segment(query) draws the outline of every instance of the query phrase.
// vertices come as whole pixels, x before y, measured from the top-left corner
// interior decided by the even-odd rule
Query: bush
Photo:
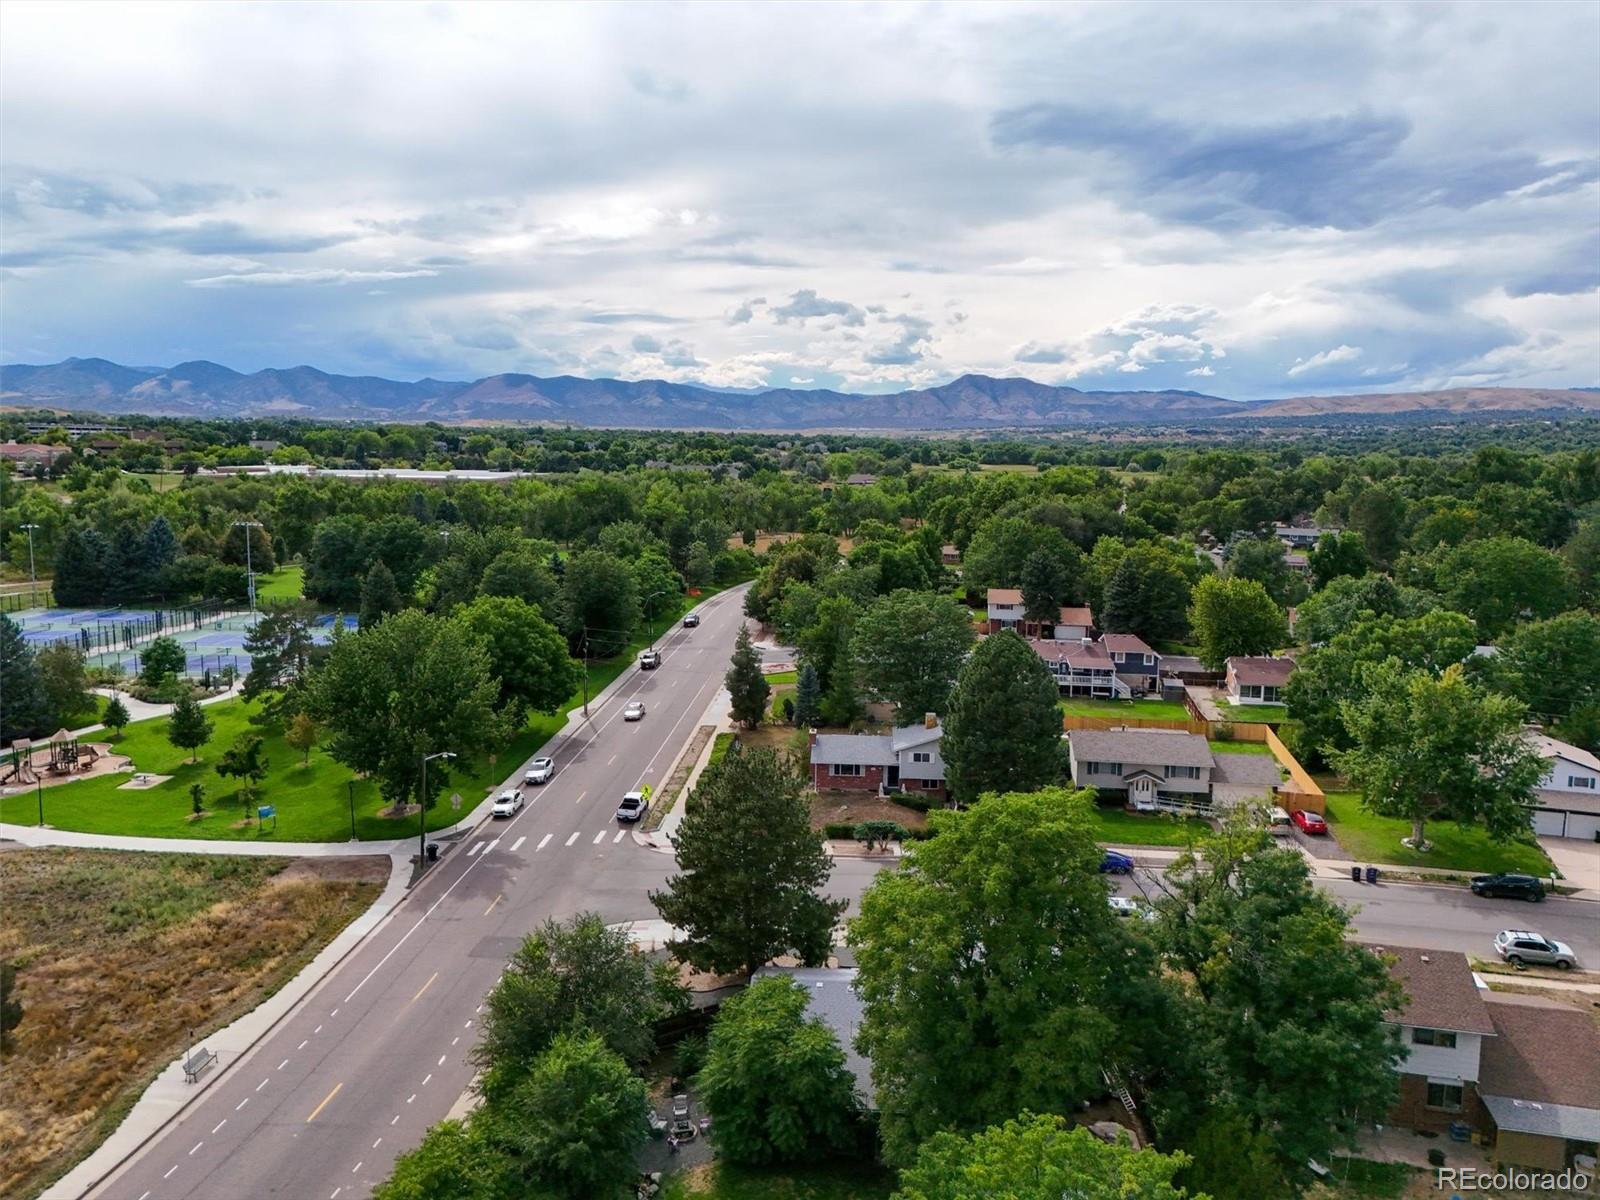
[[[870,852],[875,846],[886,848],[890,842],[903,840],[906,833],[905,828],[895,822],[884,820],[874,820],[859,823],[854,827],[852,835],[856,841],[864,843]]]
[[[696,1033],[684,1036],[674,1048],[673,1073],[679,1080],[687,1080],[698,1074],[704,1064],[707,1051],[707,1041],[704,1034]]]
[[[856,825],[848,823],[827,823],[823,829],[824,837],[830,840],[850,840],[855,837]]]
[[[1216,723],[1212,730],[1211,736],[1217,740],[1230,741],[1235,737],[1234,723],[1227,721]]]

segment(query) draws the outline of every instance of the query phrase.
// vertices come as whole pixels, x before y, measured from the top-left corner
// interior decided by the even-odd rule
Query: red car
[[[1307,834],[1312,835],[1326,835],[1328,831],[1328,824],[1320,814],[1310,811],[1302,810],[1292,814],[1292,820],[1295,826]]]

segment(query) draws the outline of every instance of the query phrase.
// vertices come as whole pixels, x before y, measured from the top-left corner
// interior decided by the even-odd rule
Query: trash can
[[[1350,869],[1351,881],[1360,883],[1362,878],[1360,866],[1352,866]]]
[[[1366,882],[1369,884],[1377,884],[1379,877],[1379,869],[1374,866],[1368,866],[1365,871]]]
[[[428,862],[437,862],[439,857],[439,847],[437,843],[426,843],[426,854]]]

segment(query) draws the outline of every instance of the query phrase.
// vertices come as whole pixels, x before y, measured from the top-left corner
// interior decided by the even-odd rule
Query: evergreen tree
[[[855,675],[848,651],[851,632],[850,628],[840,628],[838,635],[838,646],[831,658],[833,663],[827,687],[820,706],[823,720],[829,724],[841,726],[849,725],[862,715],[862,706]]]
[[[362,628],[376,625],[385,617],[401,610],[403,603],[393,575],[385,564],[380,560],[373,563],[362,585],[360,599],[359,620]]]
[[[679,873],[669,879],[666,890],[650,894],[661,917],[685,935],[669,945],[674,955],[702,970],[750,973],[780,954],[793,953],[810,966],[823,962],[832,944],[832,930],[846,902],[823,899],[818,893],[831,872],[820,834],[812,831],[804,781],[791,764],[768,749],[746,749],[725,758],[717,768],[704,774],[686,804],[685,817],[673,839]]]
[[[1031,792],[1058,779],[1063,771],[1058,685],[1035,651],[1013,631],[1003,631],[982,640],[962,668],[951,696],[941,747],[950,794],[967,804],[988,792]]]
[[[156,515],[146,528],[141,540],[141,556],[143,567],[148,574],[153,586],[159,589],[165,572],[177,560],[181,549],[171,525],[164,515]]]
[[[741,623],[729,670],[725,677],[725,684],[732,698],[731,712],[734,719],[748,729],[757,728],[765,712],[771,688],[761,670],[761,656],[753,645],[747,624]]]
[[[821,694],[817,671],[808,663],[802,665],[799,670],[794,698],[794,724],[799,727],[807,727],[815,725],[820,718]]]
[[[1065,567],[1057,557],[1048,551],[1041,549],[1031,553],[1023,563],[1020,576],[1020,586],[1023,598],[1025,616],[1028,620],[1053,624],[1059,619],[1059,612],[1072,584]]]
[[[48,721],[47,704],[35,652],[24,640],[20,627],[8,616],[0,614],[0,742],[9,742],[18,736],[33,736],[50,731],[45,728]]]
[[[1177,638],[1184,632],[1190,592],[1189,580],[1165,552],[1142,544],[1128,548],[1107,582],[1102,610],[1096,614],[1102,627],[1108,632],[1136,634],[1148,642]]]
[[[100,604],[106,596],[111,553],[109,544],[97,530],[69,525],[58,542],[52,588],[56,603],[65,606],[91,606]]]
[[[193,695],[186,691],[178,699],[170,715],[167,733],[169,742],[177,748],[191,751],[191,762],[196,761],[197,750],[208,741],[213,730],[213,724]]]

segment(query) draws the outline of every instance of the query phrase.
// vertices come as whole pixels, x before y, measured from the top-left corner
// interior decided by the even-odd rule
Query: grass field
[[[1208,743],[1212,751],[1220,753],[1236,753],[1271,756],[1272,752],[1265,742],[1251,742],[1235,740],[1210,739]]]
[[[671,1175],[664,1180],[662,1200],[882,1200],[893,1193],[895,1181],[893,1173],[862,1162],[810,1168],[744,1168],[721,1163],[711,1163]]]
[[[1094,814],[1098,829],[1096,840],[1105,844],[1183,847],[1210,827],[1199,819],[1187,820],[1164,814],[1150,814],[1132,813],[1120,808],[1096,805]]]
[[[109,1134],[156,1070],[183,1051],[189,1029],[202,1036],[252,1008],[279,987],[376,897],[389,868],[382,858],[317,860],[315,867],[278,858],[207,857],[46,848],[0,852],[5,903],[0,925],[0,956],[16,964],[17,995],[24,1009],[13,1048],[0,1066],[0,1195],[29,1196],[66,1171]]]
[[[259,601],[275,601],[301,598],[303,591],[303,568],[299,566],[286,566],[272,573],[259,576],[257,580],[257,597]]]
[[[1238,723],[1256,723],[1277,724],[1288,720],[1288,709],[1282,705],[1233,705],[1219,699],[1216,703],[1219,710],[1225,720]]]
[[[1426,837],[1434,848],[1424,855],[1401,845],[1401,838],[1410,835],[1410,822],[1373,815],[1364,808],[1358,794],[1326,790],[1326,814],[1331,832],[1353,858],[1384,864],[1491,872],[1510,871],[1549,876],[1553,864],[1533,840],[1504,843],[1493,842],[1479,827],[1465,830],[1452,822],[1430,822],[1426,827]]]
[[[352,794],[356,836],[362,840],[387,840],[416,834],[416,817],[387,818],[378,814],[384,806],[374,782],[360,779],[320,749],[311,751],[309,767],[283,739],[280,727],[251,725],[250,717],[259,715],[260,705],[232,699],[204,707],[215,728],[195,763],[166,740],[166,717],[130,724],[114,750],[131,758],[137,771],[173,777],[146,790],[122,790],[128,775],[118,774],[47,788],[43,797],[46,824],[59,829],[130,836],[300,842],[350,839]],[[457,792],[463,797],[463,813],[484,799],[511,769],[548,741],[566,722],[566,713],[582,702],[579,694],[558,715],[536,714],[492,760],[474,761],[452,775],[444,796]],[[271,771],[256,790],[255,804],[271,804],[277,809],[276,828],[245,822],[236,782],[217,775],[213,765],[239,734],[250,729],[264,734]],[[590,665],[589,695],[595,696],[633,663],[636,652],[651,640],[642,633],[622,655]],[[0,798],[0,822],[38,825],[37,799],[30,792]],[[426,815],[429,830],[449,827],[458,816],[448,803],[440,803]],[[203,784],[209,815],[191,822],[190,785]],[[672,625],[689,602],[685,597],[674,610],[657,617],[652,630],[657,636]]]
[[[798,671],[792,670],[780,672],[768,673],[764,677],[769,684],[773,685],[797,683]]]
[[[1422,1183],[1427,1172],[1401,1163],[1389,1163],[1335,1157],[1330,1164],[1330,1181],[1316,1185],[1309,1194],[1315,1200],[1396,1200],[1407,1195],[1410,1185]],[[1429,1186],[1428,1194],[1439,1194]]]
[[[1127,717],[1183,721],[1191,718],[1185,705],[1177,702],[1141,699],[1126,701],[1079,697],[1068,697],[1059,702],[1063,712],[1071,715],[1101,717]]]

